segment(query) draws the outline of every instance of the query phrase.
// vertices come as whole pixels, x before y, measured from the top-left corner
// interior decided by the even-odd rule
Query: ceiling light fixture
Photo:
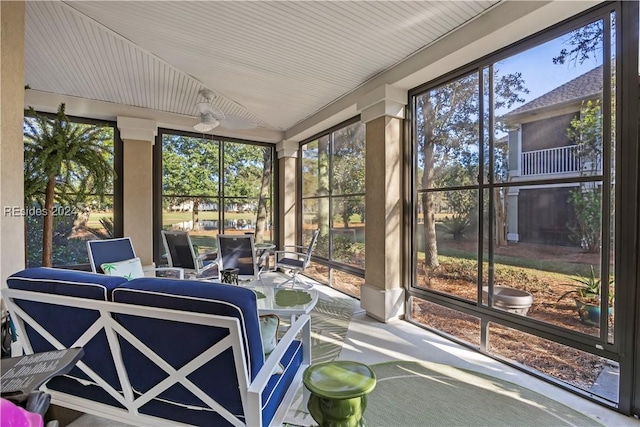
[[[220,123],[212,114],[208,113],[209,114],[202,114],[201,117],[200,122],[194,125],[194,129],[199,132],[207,132],[212,130],[217,127]]]

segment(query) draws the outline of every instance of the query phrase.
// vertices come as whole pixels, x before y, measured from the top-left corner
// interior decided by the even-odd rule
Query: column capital
[[[153,144],[155,144],[155,138],[157,135],[157,122],[153,120],[117,116],[117,126],[120,131],[120,136],[122,140],[134,140],[149,141]]]
[[[299,148],[299,142],[291,140],[282,140],[276,144],[276,148],[277,154],[278,159],[288,157],[297,157]]]
[[[387,84],[384,84],[369,92],[362,96],[357,103],[357,108],[360,113],[362,123],[366,123],[383,116],[387,116],[404,119],[404,109],[407,103],[407,91]]]

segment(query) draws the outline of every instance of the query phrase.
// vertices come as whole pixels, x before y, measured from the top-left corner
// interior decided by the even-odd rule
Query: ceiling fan
[[[199,116],[199,122],[194,125],[194,129],[199,132],[207,132],[217,127],[221,122],[225,120],[225,115],[220,109],[214,106],[212,102],[216,96],[213,91],[206,89],[202,89],[198,93],[204,97],[205,101],[197,103],[196,106]]]
[[[214,92],[208,89],[203,89],[198,92],[205,100],[201,102],[198,102],[195,106],[198,114],[199,120],[194,126],[195,130],[202,133],[210,131],[219,126],[229,129],[249,129],[254,128],[258,125],[252,120],[243,116],[233,115],[226,115],[217,107],[213,105],[214,99],[218,98]]]

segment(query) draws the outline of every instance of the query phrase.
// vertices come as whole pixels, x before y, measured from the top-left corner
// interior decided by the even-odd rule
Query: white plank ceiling
[[[215,105],[231,118],[263,129],[286,130],[452,31],[483,13],[499,1],[121,1],[100,1],[26,2],[25,81],[34,90],[137,107],[184,116],[196,117],[195,103],[201,101],[198,91],[207,87],[216,93]]]

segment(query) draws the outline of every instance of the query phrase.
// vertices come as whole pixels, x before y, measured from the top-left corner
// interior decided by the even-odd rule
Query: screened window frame
[[[218,166],[218,186],[217,195],[213,196],[196,194],[184,195],[171,195],[170,197],[187,197],[199,196],[214,199],[219,202],[219,219],[221,226],[219,232],[224,232],[225,211],[226,203],[230,200],[246,198],[235,196],[224,196],[224,182],[225,178],[224,167],[224,149],[225,143],[234,143],[265,147],[269,148],[271,152],[271,187],[268,205],[270,209],[271,234],[273,243],[277,244],[280,217],[277,212],[278,200],[278,165],[275,144],[248,140],[238,138],[222,137],[216,135],[182,131],[166,128],[159,128],[154,145],[153,156],[153,238],[153,254],[155,263],[159,265],[163,261],[162,257],[163,245],[160,237],[162,228],[162,218],[163,214],[162,203],[164,196],[162,185],[163,176],[162,161],[162,148],[164,135],[172,135],[209,140],[218,142],[219,159]]]
[[[343,199],[351,197],[366,197],[366,185],[364,193],[343,194],[333,195],[331,185],[333,178],[332,157],[333,159],[333,133],[352,124],[361,122],[360,115],[357,115],[310,137],[300,142],[299,147],[297,160],[298,164],[297,169],[298,173],[297,188],[298,200],[296,216],[297,220],[297,245],[304,245],[302,232],[303,226],[303,211],[302,206],[304,201],[309,200],[318,200],[326,198],[329,200],[329,212],[333,212],[333,199]],[[329,139],[329,191],[328,196],[303,196],[303,180],[302,176],[303,156],[303,147],[327,135]],[[319,256],[315,251],[312,255],[312,261],[325,266],[329,267],[331,275],[332,268],[363,279],[365,275],[365,269],[346,264],[332,259],[333,249],[333,242],[330,222],[330,237],[328,241],[329,258]],[[365,136],[365,148],[366,146],[366,134]]]
[[[416,97],[467,74],[477,72],[480,78],[478,86],[480,90],[479,138],[485,138],[483,126],[483,70],[499,61],[544,43],[602,18],[606,31],[611,13],[616,13],[616,27],[604,44],[603,59],[603,99],[611,100],[615,95],[616,103],[616,123],[609,123],[616,128],[616,223],[605,220],[610,213],[607,209],[602,209],[602,236],[609,236],[611,226],[615,232],[615,281],[635,282],[635,271],[629,263],[623,265],[617,260],[626,251],[633,253],[635,242],[622,234],[621,230],[625,224],[636,230],[637,224],[630,215],[638,210],[637,198],[620,196],[626,190],[626,194],[637,194],[638,184],[632,184],[630,189],[621,189],[619,184],[632,176],[633,167],[628,164],[634,161],[621,156],[625,144],[623,131],[630,127],[630,115],[637,114],[637,99],[625,102],[630,114],[624,111],[623,86],[632,79],[623,79],[623,75],[637,75],[637,70],[631,69],[632,61],[625,62],[623,58],[622,2],[610,2],[597,6],[519,41],[410,90],[408,94],[408,108],[406,155],[411,162],[405,174],[407,185],[405,196],[410,211],[405,217],[408,222],[405,226],[406,238],[409,244],[405,250],[405,282],[408,283],[405,304],[405,318],[419,326],[424,327],[472,349],[528,372],[544,380],[598,402],[602,402],[585,392],[578,391],[557,380],[535,372],[491,354],[487,350],[487,324],[492,322],[569,346],[601,357],[620,362],[622,378],[624,363],[630,364],[630,357],[623,353],[625,347],[629,348],[634,336],[630,331],[634,320],[634,298],[623,298],[630,293],[636,294],[629,289],[616,289],[616,316],[615,337],[613,345],[607,342],[606,331],[601,328],[599,337],[590,336],[532,319],[512,314],[481,304],[480,286],[478,300],[471,303],[460,298],[416,287],[417,244],[415,238],[418,199],[415,103]],[[482,335],[480,348],[411,320],[412,298],[419,298],[477,317],[481,320]],[[616,37],[616,94],[610,94],[611,60],[611,51],[607,51],[612,36]],[[491,189],[495,187],[504,188],[527,185],[525,181],[514,183],[493,183],[493,176],[488,185],[481,181],[475,186],[459,188]],[[602,181],[604,187],[608,187],[610,173],[600,176],[565,179],[563,183],[569,182]],[[621,391],[618,405],[627,409],[629,397],[624,394],[631,386],[621,378]],[[610,151],[610,135],[606,123],[603,123],[604,146]],[[558,179],[531,181],[537,185],[557,183]],[[485,163],[481,158],[479,162],[480,176],[484,176]],[[602,165],[611,165],[610,159],[605,155]],[[611,103],[602,101],[603,109],[608,108]],[[601,266],[605,275],[609,268],[606,264]],[[626,142],[628,151],[637,153],[636,148],[630,148]],[[485,151],[494,154],[492,149],[484,150],[480,148],[480,155]],[[608,295],[603,287],[603,300]],[[482,191],[477,198],[482,203]],[[492,132],[488,134],[491,141],[494,136]],[[482,224],[482,208],[479,223]],[[603,194],[603,206],[606,199]]]
[[[101,120],[88,117],[83,117],[65,114],[70,121],[76,123],[81,124],[110,127],[113,131],[113,148],[114,152],[113,159],[114,174],[113,189],[113,215],[114,237],[123,237],[123,229],[124,225],[123,214],[123,142],[120,136],[120,131],[115,121],[111,120]],[[91,271],[89,262],[80,264],[53,265],[58,268],[63,267],[69,269],[87,271]],[[57,115],[54,113],[35,110],[36,113],[53,120]],[[24,119],[31,117],[28,110],[24,110]],[[25,247],[25,266],[27,262],[28,255]]]

